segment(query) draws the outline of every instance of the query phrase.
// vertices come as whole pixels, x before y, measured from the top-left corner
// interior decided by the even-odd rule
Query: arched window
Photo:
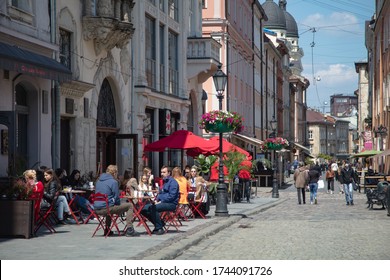
[[[109,127],[116,128],[116,112],[115,107],[114,100],[111,87],[107,79],[104,79],[102,86],[100,91],[98,104],[97,109],[97,126],[100,127]]]

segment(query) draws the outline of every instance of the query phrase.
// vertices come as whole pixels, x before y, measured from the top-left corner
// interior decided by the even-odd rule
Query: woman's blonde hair
[[[28,178],[33,179],[35,180],[36,178],[36,171],[31,169],[30,170],[26,170],[23,174],[23,176]]]

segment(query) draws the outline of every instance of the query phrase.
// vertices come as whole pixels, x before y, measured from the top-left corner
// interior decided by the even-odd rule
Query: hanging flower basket
[[[218,121],[217,121],[213,123],[207,123],[205,126],[205,130],[208,131],[216,133],[221,133],[232,132],[234,129],[232,125]]]
[[[274,138],[267,138],[263,143],[262,149],[265,150],[280,150],[289,145],[289,142],[285,139],[281,137],[278,137]]]
[[[284,146],[280,144],[268,143],[267,144],[267,149],[274,150],[281,150],[283,147]]]
[[[243,119],[238,113],[234,112],[222,111],[218,110],[214,110],[207,113],[203,114],[199,123],[199,127],[206,130],[206,132],[213,132],[218,133],[231,132],[238,133],[244,130],[244,126],[242,125]]]

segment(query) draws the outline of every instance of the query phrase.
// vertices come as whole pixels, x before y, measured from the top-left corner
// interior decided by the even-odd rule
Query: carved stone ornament
[[[83,36],[85,40],[94,40],[94,46],[96,55],[100,54],[102,50],[109,51],[115,47],[122,48],[127,45],[132,36],[134,32],[133,24],[129,22],[120,21],[114,18],[90,17],[83,17]]]

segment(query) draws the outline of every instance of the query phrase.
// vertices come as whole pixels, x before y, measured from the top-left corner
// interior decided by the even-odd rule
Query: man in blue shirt
[[[164,184],[157,197],[156,198],[155,202],[147,205],[142,209],[141,213],[145,216],[154,224],[155,228],[152,233],[154,234],[161,235],[165,233],[163,228],[164,224],[160,217],[160,212],[169,211],[175,211],[178,203],[179,197],[179,187],[178,183],[171,175],[171,168],[164,166],[161,169],[161,176],[163,179]]]

